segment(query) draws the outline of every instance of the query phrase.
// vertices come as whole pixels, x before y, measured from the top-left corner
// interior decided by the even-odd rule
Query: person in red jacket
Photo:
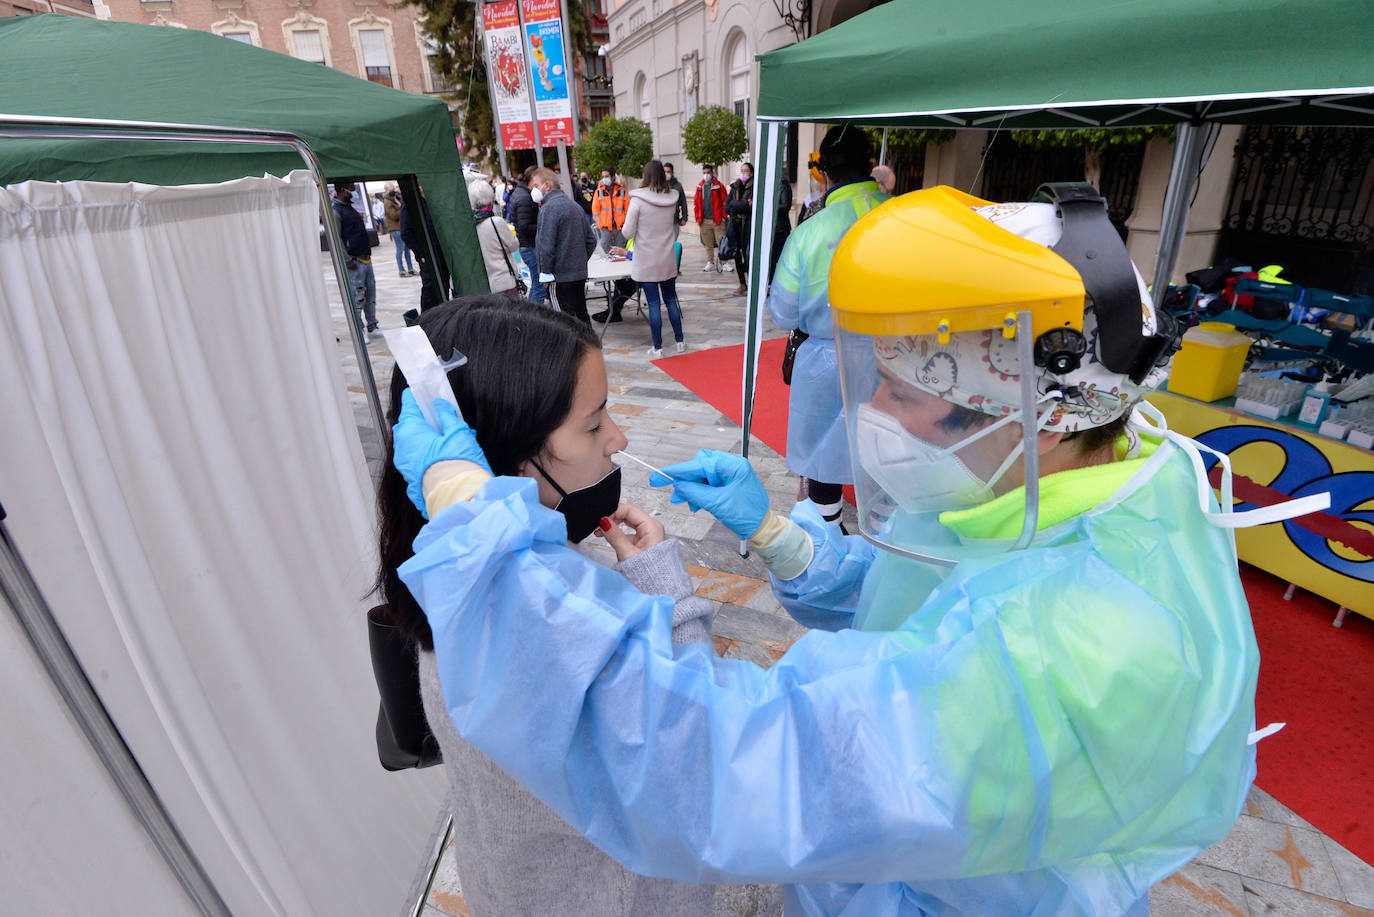
[[[707,249],[707,262],[703,270],[718,270],[717,251],[723,233],[720,228],[726,216],[726,188],[715,179],[713,164],[704,164],[703,169],[703,177],[694,194],[694,217],[699,226],[702,244]]]

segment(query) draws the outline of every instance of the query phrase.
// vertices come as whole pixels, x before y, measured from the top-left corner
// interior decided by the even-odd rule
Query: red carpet
[[[741,424],[741,388],[744,344],[710,349],[653,361],[657,366],[736,423]],[[786,455],[789,387],[782,382],[781,367],[786,337],[764,340],[760,350],[751,434],[781,455]],[[843,497],[852,505],[857,505],[853,487],[846,484]]]
[[[744,344],[703,350],[652,361],[661,369],[737,424],[742,422],[741,402]],[[764,340],[761,346],[751,433],[780,454],[785,454],[787,434],[788,388],[781,380],[781,364],[786,337]]]
[[[1330,626],[1336,610],[1335,604],[1300,590],[1289,603],[1281,599],[1287,584],[1266,573],[1242,564],[1242,575],[1262,656],[1257,699],[1257,725],[1286,721],[1286,729],[1260,742],[1257,784],[1366,862],[1374,863],[1374,622],[1351,612],[1340,630]],[[735,422],[740,423],[743,344],[660,359],[655,364]],[[786,454],[788,388],[781,382],[780,369],[785,337],[764,341],[760,358],[752,434],[777,451]]]
[[[1272,722],[1286,722],[1288,727],[1259,743],[1257,784],[1367,863],[1374,861],[1374,621],[1349,612],[1341,629],[1330,626],[1337,608],[1333,602],[1299,590],[1288,603],[1282,599],[1286,584],[1272,575],[1243,564],[1242,575],[1262,656],[1255,719],[1260,727]]]

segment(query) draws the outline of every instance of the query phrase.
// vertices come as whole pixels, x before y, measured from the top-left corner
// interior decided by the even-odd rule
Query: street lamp
[[[772,0],[772,4],[783,21],[793,32],[798,42],[809,36],[811,28],[811,0]]]

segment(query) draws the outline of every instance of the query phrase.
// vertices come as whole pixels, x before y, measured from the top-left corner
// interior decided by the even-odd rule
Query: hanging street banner
[[[564,33],[559,0],[521,0],[528,57],[542,144],[552,147],[562,138],[570,147],[575,142],[573,117],[569,83],[570,72],[565,51]]]
[[[534,149],[534,137],[526,79],[524,46],[519,25],[517,0],[499,0],[482,4],[482,13],[488,78],[492,87],[503,149]]]

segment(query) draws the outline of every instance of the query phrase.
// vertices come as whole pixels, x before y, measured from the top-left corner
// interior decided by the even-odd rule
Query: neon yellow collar
[[[867,194],[878,194],[879,190],[875,180],[869,179],[851,182],[836,187],[825,196],[825,206],[830,206],[839,202],[861,197]]]
[[[1124,435],[1114,445],[1119,460],[1105,464],[1067,470],[1042,477],[1039,482],[1039,509],[1037,519],[1037,531],[1041,531],[1090,509],[1105,501],[1144,465],[1160,444],[1159,440],[1141,436],[1139,456],[1124,460],[1129,441]],[[1024,487],[1019,487],[984,504],[966,509],[940,513],[939,522],[961,537],[976,539],[1014,538],[1020,533],[1024,519],[1025,495]]]

